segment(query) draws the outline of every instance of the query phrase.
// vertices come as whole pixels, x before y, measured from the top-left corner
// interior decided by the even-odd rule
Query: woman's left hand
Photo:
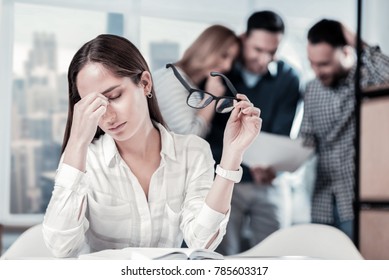
[[[237,102],[230,116],[225,129],[224,136],[224,149],[233,152],[244,153],[244,152],[254,140],[256,138],[260,131],[262,123],[262,119],[260,117],[260,109],[255,107],[244,94],[237,94],[237,98],[242,101]]]

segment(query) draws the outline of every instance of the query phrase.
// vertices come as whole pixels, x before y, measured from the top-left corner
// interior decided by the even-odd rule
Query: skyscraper
[[[12,119],[13,126],[11,150],[11,213],[41,213],[48,201],[43,201],[48,198],[42,196],[42,188],[44,183],[45,193],[52,191],[47,188],[47,177],[43,181],[42,173],[55,172],[60,156],[60,145],[58,139],[63,137],[63,132],[58,132],[58,123],[53,127],[53,115],[66,112],[67,103],[62,105],[60,96],[67,96],[58,89],[62,77],[57,74],[57,43],[53,34],[35,33],[32,47],[25,65],[25,78],[18,78],[14,79]],[[59,135],[55,135],[56,141],[54,141],[53,132],[54,127]]]
[[[16,141],[11,144],[12,159],[11,174],[11,213],[38,213],[41,207],[41,192],[38,183],[38,176],[42,171],[41,165],[43,161],[42,156],[42,148],[43,146],[41,141],[29,140],[19,140],[21,141]]]

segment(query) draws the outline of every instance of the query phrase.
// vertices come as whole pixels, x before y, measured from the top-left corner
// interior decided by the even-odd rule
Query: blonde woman
[[[204,30],[185,52],[182,58],[177,62],[174,65],[181,75],[192,88],[201,88],[215,96],[222,96],[226,90],[221,79],[210,76],[210,72],[214,71],[224,73],[229,71],[233,62],[238,55],[240,43],[239,39],[232,30],[220,25],[213,25]],[[162,115],[167,125],[173,132],[181,134],[194,134],[204,138],[209,130],[209,124],[212,119],[215,112],[214,103],[200,110],[189,107],[186,102],[189,94],[187,90],[178,80],[175,76],[171,68],[164,68],[155,72],[153,76],[154,86],[157,92],[158,102]]]

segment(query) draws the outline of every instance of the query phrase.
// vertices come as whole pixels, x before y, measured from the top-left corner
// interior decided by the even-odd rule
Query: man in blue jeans
[[[238,91],[247,95],[251,102],[257,107],[261,109],[262,131],[276,134],[289,136],[300,94],[299,89],[299,80],[295,71],[283,61],[274,58],[284,33],[284,24],[280,16],[270,10],[253,13],[248,20],[246,33],[242,36],[242,51],[239,59],[235,64],[232,70],[227,75]],[[272,182],[276,175],[272,168],[250,168],[243,165],[244,173],[241,183],[236,186],[234,190],[231,207],[231,214],[226,234],[217,251],[225,255],[236,254],[255,245],[284,224],[284,191]],[[223,133],[228,117],[223,114],[216,114],[213,120],[210,133],[207,138],[216,161],[221,157],[223,138]],[[244,224],[249,225],[250,239],[246,242],[241,230]]]
[[[312,208],[312,222],[332,225],[340,229],[353,239],[353,229],[354,213],[353,208],[355,180],[355,150],[354,141],[356,136],[355,111],[355,84],[356,62],[354,49],[356,45],[356,36],[338,21],[323,19],[312,26],[308,33],[308,59],[317,78],[307,84],[304,99],[304,114],[300,134],[305,140],[306,145],[315,146],[318,160],[316,181],[313,193]],[[383,84],[389,82],[389,57],[382,54],[378,46],[370,46],[363,42],[362,58],[361,87]]]

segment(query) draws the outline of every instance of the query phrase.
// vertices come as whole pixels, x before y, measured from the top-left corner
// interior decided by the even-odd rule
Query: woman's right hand
[[[65,150],[63,163],[64,163],[84,172],[86,168],[86,158],[88,145],[91,143],[96,132],[99,120],[103,116],[107,109],[108,103],[108,99],[103,95],[99,93],[90,93],[75,104],[73,114],[72,125],[69,140]]]
[[[106,111],[108,103],[108,98],[103,95],[99,93],[90,93],[74,105],[73,119],[69,142],[74,139],[79,143],[85,145],[89,145],[93,139],[96,132],[99,120],[103,116]]]

